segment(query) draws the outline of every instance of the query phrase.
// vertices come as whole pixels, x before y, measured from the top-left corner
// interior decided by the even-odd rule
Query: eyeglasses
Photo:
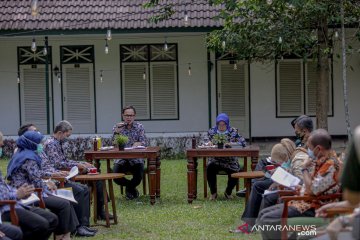
[[[124,115],[124,117],[134,117],[136,115]]]

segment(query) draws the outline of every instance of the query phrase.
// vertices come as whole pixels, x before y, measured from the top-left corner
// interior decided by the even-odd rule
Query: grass
[[[108,228],[98,226],[99,231],[95,237],[86,239],[98,240],[103,239],[195,239],[261,239],[260,234],[253,234],[249,235],[239,234],[231,234],[228,230],[235,227],[241,222],[240,217],[244,208],[244,199],[236,198],[226,201],[222,194],[226,186],[227,176],[218,176],[218,181],[219,197],[217,201],[210,201],[203,198],[202,177],[202,164],[199,163],[198,199],[191,204],[187,204],[187,163],[185,159],[180,160],[162,160],[161,165],[161,199],[153,206],[150,205],[148,196],[141,196],[138,200],[128,201],[120,194],[120,189],[115,183],[115,196],[119,223]],[[6,171],[7,161],[0,160],[0,168],[4,176]],[[142,183],[138,188],[142,195]]]

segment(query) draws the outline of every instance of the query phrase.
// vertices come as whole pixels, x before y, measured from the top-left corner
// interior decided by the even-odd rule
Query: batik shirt
[[[341,163],[337,157],[335,152],[330,152],[329,156],[325,156],[317,159],[314,165],[309,168],[314,170],[309,172],[312,180],[310,190],[311,188],[311,195],[319,196],[320,195],[327,195],[337,193],[340,187],[339,182],[339,171]],[[312,208],[316,209],[316,208],[331,201],[322,202],[318,202],[314,201],[310,202],[304,201],[290,201],[289,206],[295,207],[298,211],[302,213]],[[303,184],[300,192],[304,195],[305,193],[305,184]]]
[[[3,178],[1,172],[0,173],[0,200],[16,200],[17,202],[17,198],[16,194],[17,190],[7,184],[6,183]],[[10,206],[8,205],[2,205],[4,206],[0,206],[0,213],[2,213],[10,210]],[[16,202],[15,208],[21,208],[21,206],[17,203]]]
[[[51,177],[53,173],[59,172],[58,171],[50,162],[50,161],[44,151],[39,154],[39,155],[42,159],[42,169],[41,167],[42,172],[42,176],[47,177]]]
[[[49,190],[46,184],[43,182],[42,177],[42,170],[34,160],[26,160],[23,165],[14,172],[13,173],[9,178],[10,184],[13,187],[18,188],[24,184],[32,185],[36,188],[40,188],[43,189],[43,196],[47,198],[47,193],[49,193]]]
[[[81,162],[72,160],[68,160],[62,148],[62,146],[59,140],[58,140],[52,136],[45,141],[44,146],[44,153],[46,154],[47,158],[42,158],[44,163],[43,162],[44,169],[50,169],[54,168],[59,170],[64,169],[70,169],[74,166],[76,166]]]
[[[209,158],[208,160],[208,164],[213,163],[223,168],[232,170],[237,172],[240,171],[240,166],[238,160],[238,158],[234,157],[217,157],[215,158]],[[246,142],[244,138],[239,134],[237,129],[233,127],[232,127],[225,133],[227,140],[227,142],[236,143],[237,143],[241,146],[245,147],[246,146]],[[208,132],[209,140],[212,141],[213,137],[217,134],[216,127],[212,127]]]
[[[142,124],[137,122],[133,122],[132,126],[129,130],[127,127],[123,127],[119,129],[117,128],[118,124],[115,124],[113,128],[113,139],[115,135],[120,134],[127,136],[129,139],[128,144],[127,142],[126,147],[132,147],[135,142],[141,142],[141,146],[146,146],[146,139],[145,132],[144,128]],[[133,164],[142,163],[145,161],[142,159],[137,158],[135,159],[131,159],[129,164]],[[125,164],[126,161],[129,161],[129,158],[128,160],[122,159],[120,159],[115,161],[115,163],[120,164]]]

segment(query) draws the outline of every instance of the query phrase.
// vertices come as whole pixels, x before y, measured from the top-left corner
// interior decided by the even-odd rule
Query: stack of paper
[[[62,188],[64,189],[59,189],[54,192],[51,193],[52,196],[53,194],[53,196],[68,200],[69,201],[76,203],[78,203],[74,198],[73,191],[72,193],[72,188]]]
[[[36,194],[34,193],[32,193],[28,198],[20,200],[20,202],[21,204],[26,206],[34,203],[40,201],[40,200]]]
[[[283,168],[279,167],[278,167],[271,177],[272,180],[277,183],[289,188],[292,187],[296,186],[300,183],[300,179],[284,170]]]

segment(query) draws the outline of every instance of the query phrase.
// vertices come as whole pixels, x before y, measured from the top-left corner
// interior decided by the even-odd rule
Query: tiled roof
[[[175,13],[170,19],[157,23],[149,23],[148,20],[159,8],[155,8],[147,9],[142,6],[147,0],[92,0],[88,1],[82,0],[39,0],[39,14],[31,17],[30,0],[0,0],[0,31],[43,30],[88,30],[105,29],[109,27],[113,29],[125,30],[144,29],[167,28],[175,28],[190,27],[194,28],[205,27],[217,27],[221,26],[221,22],[213,19],[219,11],[219,7],[210,6],[207,0],[177,0],[173,1],[169,0],[166,2],[174,2],[174,7]],[[185,27],[184,20],[185,11],[189,17],[189,24]]]

